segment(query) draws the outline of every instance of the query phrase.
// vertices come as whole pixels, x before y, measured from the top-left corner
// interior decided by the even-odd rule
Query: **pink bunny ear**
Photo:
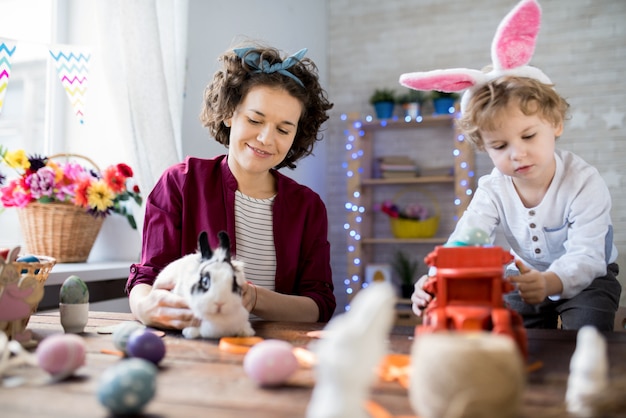
[[[454,69],[436,70],[425,72],[406,73],[401,75],[399,80],[400,84],[406,87],[417,90],[434,90],[446,92],[457,92],[468,88],[476,84],[483,76],[482,72],[475,70],[460,68]]]
[[[523,0],[503,19],[498,27],[492,43],[491,52],[494,70],[506,69],[510,69],[526,65],[532,57],[534,50],[541,22],[541,10],[539,5],[536,0]]]

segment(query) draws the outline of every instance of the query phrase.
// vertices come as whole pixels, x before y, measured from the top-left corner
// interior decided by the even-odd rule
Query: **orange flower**
[[[124,192],[125,188],[125,181],[127,176],[124,176],[117,168],[122,164],[118,164],[118,166],[111,166],[105,169],[103,173],[103,178],[108,187],[115,193],[120,193]]]

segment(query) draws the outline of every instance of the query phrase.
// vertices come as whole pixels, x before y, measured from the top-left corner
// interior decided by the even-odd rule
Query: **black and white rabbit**
[[[230,239],[227,233],[223,231],[218,232],[219,246],[213,251],[209,245],[207,233],[203,230],[198,237],[199,251],[185,256],[167,265],[156,278],[155,285],[159,283],[175,283],[172,292],[184,297],[195,316],[200,322],[199,326],[195,325],[183,329],[182,333],[185,338],[194,339],[199,337],[208,338],[218,338],[226,336],[251,336],[255,333],[249,321],[249,313],[242,304],[242,287],[245,282],[244,263],[231,257],[230,246]]]

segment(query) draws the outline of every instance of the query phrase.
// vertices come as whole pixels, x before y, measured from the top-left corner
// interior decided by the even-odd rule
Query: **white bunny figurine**
[[[491,46],[492,68],[487,72],[466,68],[442,69],[423,72],[406,73],[401,75],[399,81],[402,86],[417,90],[455,92],[466,90],[461,99],[461,109],[463,113],[471,96],[477,88],[492,80],[508,75],[532,78],[546,84],[552,84],[549,78],[539,69],[528,65],[533,55],[541,20],[541,10],[537,0],[521,0],[514,9],[507,14],[498,27]]]
[[[351,304],[349,311],[333,318],[326,327],[322,338],[313,347],[317,360],[315,374],[316,382],[307,411],[307,418],[363,418],[368,417],[365,407],[365,403],[369,396],[370,387],[377,377],[376,370],[387,350],[388,338],[393,323],[394,309],[396,299],[392,286],[385,282],[371,284],[356,295]]]
[[[185,338],[194,339],[199,337],[208,338],[218,338],[226,336],[251,336],[255,333],[249,321],[249,314],[243,305],[241,296],[242,287],[245,282],[244,265],[242,261],[231,258],[229,235],[223,231],[218,233],[219,247],[212,251],[208,241],[207,233],[203,231],[199,236],[199,252],[187,255],[167,265],[156,278],[155,285],[159,283],[176,283],[173,292],[184,297],[195,316],[200,321],[200,325],[187,327],[182,332]]]

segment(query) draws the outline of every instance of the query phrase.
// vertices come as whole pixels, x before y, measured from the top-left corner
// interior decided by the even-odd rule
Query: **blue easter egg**
[[[89,303],[89,291],[85,282],[75,275],[72,275],[65,280],[61,287],[59,297],[60,295],[60,302],[66,304],[72,304]]]
[[[25,256],[18,257],[15,262],[21,262],[32,263],[30,262],[38,263],[40,262],[39,258],[33,255],[23,255]],[[28,270],[26,269],[22,269],[20,273],[21,274],[26,274]],[[39,269],[35,269],[37,270],[34,270],[34,274],[38,274],[39,273]]]
[[[101,376],[97,393],[100,403],[115,415],[131,415],[140,413],[146,404],[154,397],[156,390],[156,385],[157,367],[152,363],[146,360],[139,358],[129,358],[121,361],[106,370]]]

